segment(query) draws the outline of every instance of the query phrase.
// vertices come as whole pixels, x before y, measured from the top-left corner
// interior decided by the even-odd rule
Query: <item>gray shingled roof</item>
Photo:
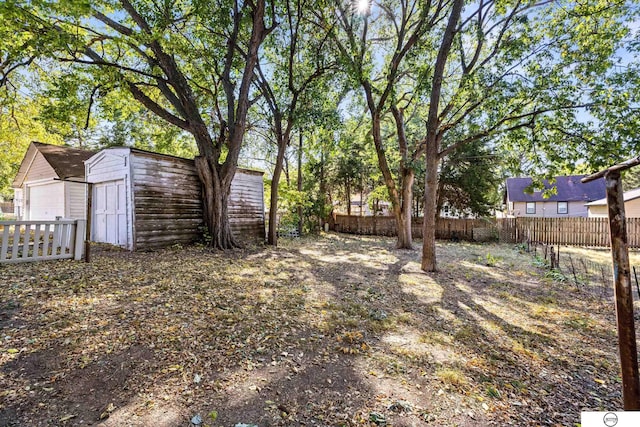
[[[40,153],[54,170],[56,176],[50,178],[66,179],[70,179],[82,181],[85,175],[84,161],[92,157],[95,153],[91,151],[62,146],[53,145],[37,142],[32,142],[29,147],[21,163],[18,171],[12,185],[15,189],[21,187],[29,171],[32,162],[37,154]]]
[[[560,176],[555,178],[555,183],[551,184],[546,180],[544,180],[545,190],[557,186],[557,193],[547,198],[543,198],[544,191],[527,194],[524,190],[532,184],[532,178],[508,178],[506,182],[507,186],[507,197],[509,201],[516,202],[572,201],[581,201],[588,202],[600,199],[606,196],[606,190],[604,178],[586,183],[580,181],[585,175],[577,176]]]
[[[84,179],[85,173],[84,161],[88,159],[96,153],[94,152],[70,147],[53,145],[37,142],[33,142],[34,145],[52,167],[60,179],[77,178]]]

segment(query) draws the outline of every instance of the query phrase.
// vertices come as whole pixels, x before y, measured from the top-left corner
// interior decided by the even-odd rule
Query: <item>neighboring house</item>
[[[640,218],[640,188],[624,192],[624,198],[625,218]],[[588,217],[608,217],[608,209],[606,197],[586,204],[588,211]]]
[[[373,210],[370,208],[369,203],[370,202],[369,195],[363,195],[360,193],[355,193],[351,195],[351,207],[350,212],[351,216],[371,216],[375,215],[380,216],[386,216],[392,214],[390,202],[383,200],[374,200],[371,202]],[[347,215],[349,211],[343,201],[335,201],[333,207],[335,214]]]
[[[203,219],[200,181],[193,160],[126,147],[115,147],[100,151],[85,162],[87,182],[92,183],[92,209],[91,222],[92,240],[121,246],[130,250],[138,250],[191,242],[202,235]],[[228,211],[233,232],[241,239],[255,238],[264,240],[265,230],[263,172],[238,169],[232,182]]]
[[[586,183],[581,182],[582,176],[560,176],[555,178],[554,185],[544,180],[544,188],[536,189],[532,192],[528,192],[532,184],[532,178],[508,178],[506,182],[507,189],[506,194],[507,217],[588,217],[587,203],[603,198],[606,194],[605,183],[604,179],[600,179]],[[555,194],[546,195],[544,191],[555,187],[557,189]]]
[[[477,218],[477,215],[473,213],[469,210],[461,211],[456,208],[452,206],[447,202],[445,201],[440,211],[439,216],[440,218],[457,219],[472,219]]]
[[[86,219],[86,191],[84,161],[96,153],[85,150],[36,142],[31,142],[12,185],[15,193],[14,202],[14,212],[17,220],[53,220],[59,217],[75,219]]]

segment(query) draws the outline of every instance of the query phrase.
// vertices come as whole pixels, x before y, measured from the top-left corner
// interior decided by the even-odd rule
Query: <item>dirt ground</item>
[[[202,247],[172,248],[155,252],[133,253],[103,248],[95,250],[93,263],[62,261],[0,266],[0,426],[259,426],[486,426],[490,425],[567,426],[579,423],[581,410],[620,410],[621,398],[614,306],[611,297],[593,290],[587,279],[579,285],[558,274],[549,274],[532,255],[512,245],[453,243],[438,243],[439,273],[425,274],[419,268],[419,241],[415,250],[394,250],[394,239],[328,234],[317,237],[282,241],[279,248],[254,247],[225,253],[211,252]]]

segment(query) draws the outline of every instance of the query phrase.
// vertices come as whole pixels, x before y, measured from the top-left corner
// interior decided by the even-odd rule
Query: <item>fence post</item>
[[[86,221],[80,219],[76,221],[75,227],[74,250],[74,260],[81,260],[83,253],[83,245],[85,234]]]
[[[88,182],[86,190],[87,192],[86,214],[85,233],[84,248],[85,262],[90,262],[91,258],[91,244],[90,246],[91,239],[92,217],[92,211],[93,184]]]
[[[634,312],[630,273],[630,268],[625,218],[625,213],[622,184],[620,172],[610,170],[605,175],[611,245],[613,264],[614,285],[618,331],[619,335],[619,346],[622,375],[624,410],[640,410],[640,380],[638,368],[637,350],[634,321]]]

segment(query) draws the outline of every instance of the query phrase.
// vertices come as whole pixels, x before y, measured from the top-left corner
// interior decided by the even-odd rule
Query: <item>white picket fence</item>
[[[56,221],[0,221],[1,232],[0,249],[0,263],[9,263],[72,258],[79,261],[83,255],[86,220],[58,220]]]

